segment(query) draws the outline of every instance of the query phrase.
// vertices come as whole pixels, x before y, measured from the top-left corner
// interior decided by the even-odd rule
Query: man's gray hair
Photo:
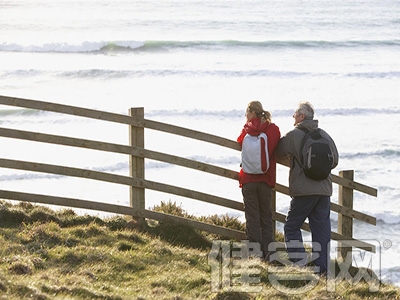
[[[314,110],[312,104],[308,102],[300,102],[296,111],[299,114],[301,114],[305,116],[305,119],[310,120],[312,120],[314,117]]]

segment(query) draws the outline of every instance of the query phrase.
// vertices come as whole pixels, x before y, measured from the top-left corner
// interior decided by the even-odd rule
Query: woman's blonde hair
[[[252,101],[248,104],[247,109],[247,110],[255,112],[257,117],[261,118],[262,123],[266,122],[267,120],[270,124],[272,121],[272,116],[270,112],[264,110],[262,104],[258,101]]]

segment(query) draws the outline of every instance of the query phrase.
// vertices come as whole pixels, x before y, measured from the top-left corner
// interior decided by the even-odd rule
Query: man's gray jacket
[[[301,150],[303,138],[307,134],[299,128],[303,128],[307,129],[310,131],[318,129],[318,120],[305,120],[297,125],[294,129],[282,137],[276,149],[276,156],[278,160],[286,159],[290,159],[289,192],[291,197],[314,195],[332,196],[332,182],[331,175],[326,179],[319,181],[313,180],[307,177],[304,173],[302,166],[300,165],[302,149]],[[335,168],[337,166],[339,158],[336,146],[332,138],[324,130],[320,129],[321,135],[325,137],[330,141],[333,152],[334,166]]]

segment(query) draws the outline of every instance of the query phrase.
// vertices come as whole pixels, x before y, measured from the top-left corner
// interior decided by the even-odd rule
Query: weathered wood
[[[353,189],[340,185],[338,193],[338,202],[340,206],[353,210]],[[349,237],[353,237],[353,220],[352,218],[339,213],[338,216],[338,233]],[[344,247],[344,243],[338,242],[338,255],[344,259],[347,257],[347,252],[352,251],[352,247]],[[339,176],[352,181],[354,177],[354,171],[350,170],[345,171],[340,171]]]
[[[370,187],[346,178],[332,174],[332,181],[340,186],[341,186],[355,190],[372,196],[377,197],[377,189]]]
[[[197,200],[204,202],[221,206],[241,211],[244,211],[243,203],[225,198],[204,193],[174,186],[145,180],[143,184],[146,188],[170,194],[174,194],[180,196]]]
[[[286,158],[282,159],[283,158],[278,159],[277,157],[277,163],[278,163],[289,168],[290,166],[290,158]]]
[[[40,163],[23,161],[4,159],[0,159],[0,168],[6,168],[22,170],[37,172],[67,176],[90,179],[94,180],[125,185],[131,185],[135,184],[131,177],[107,173],[92,170],[69,167]]]
[[[127,115],[112,113],[96,110],[73,106],[42,101],[19,98],[12,97],[0,96],[0,104],[12,106],[28,108],[31,109],[47,111],[65,114],[94,119],[119,123],[139,126],[143,126],[143,123],[135,122],[135,124],[131,124],[133,119]]]
[[[47,102],[41,101],[10,97],[0,96],[0,104],[15,106],[61,113],[107,121],[115,122],[135,126],[140,126],[173,134],[179,135],[219,145],[236,150],[240,150],[240,145],[235,141],[209,134],[181,127],[150,120],[138,120],[126,115],[112,113],[72,106]],[[346,179],[336,175],[332,174],[332,179],[334,183],[365,193],[372,196],[377,197],[377,189]],[[289,167],[289,160],[279,160],[278,163]]]
[[[32,141],[63,145],[83,148],[131,155],[142,157],[182,166],[225,177],[237,180],[238,178],[238,172],[200,162],[180,157],[140,148],[91,140],[81,139],[26,131],[4,128],[0,128],[0,136],[5,137],[22,139]],[[371,224],[376,224],[376,220],[375,218],[356,211],[341,207],[333,203],[332,204],[331,209],[336,212],[340,212],[347,216],[353,217]],[[284,194],[289,195],[289,188],[278,183],[275,186],[276,191]]]
[[[75,168],[56,165],[14,160],[6,159],[0,159],[0,167],[5,168],[15,169],[53,174],[83,178],[136,187],[151,189],[157,191],[181,196],[209,203],[223,206],[240,211],[244,211],[242,202],[240,202],[195,191],[174,186],[125,176],[101,172],[92,170]],[[373,224],[373,220],[377,220],[363,213],[341,207],[337,204],[331,203],[331,209],[334,211],[342,212],[344,215],[362,220]],[[284,217],[280,219],[284,221]]]
[[[159,183],[143,179],[126,176],[107,173],[91,170],[68,167],[63,166],[14,160],[4,159],[0,159],[0,167],[38,172],[55,174],[89,179],[131,186],[142,189],[149,189],[165,193],[171,194],[202,201],[207,203],[214,204],[241,211],[243,211],[243,203],[236,201],[208,194],[161,183]]]
[[[331,231],[331,238],[332,240],[341,241],[346,241],[345,245],[357,245],[358,248],[363,249],[367,251],[375,253],[376,251],[376,247],[372,244],[370,244],[366,242],[360,241],[356,239],[351,236],[348,236]],[[285,223],[286,216],[278,212],[275,212],[273,218],[278,221],[284,223]],[[306,231],[311,232],[308,222],[304,222],[300,229],[302,229]]]
[[[335,212],[343,214],[343,215],[357,219],[373,225],[376,225],[376,218],[355,210],[344,207],[341,206],[331,202],[331,210]],[[288,187],[276,183],[275,190],[280,193],[284,194],[289,195],[289,191]]]
[[[129,154],[133,156],[135,149],[129,146],[109,143],[84,139],[54,135],[21,130],[4,128],[0,128],[0,136],[3,137],[12,138],[30,141],[47,143],[67,146],[78,147],[84,149],[88,149],[104,151],[123,154]],[[136,155],[141,155],[138,151]]]
[[[334,174],[331,174],[332,180],[332,182],[358,191],[372,196],[377,197],[377,189],[365,185],[354,181],[355,180],[350,180],[346,178],[341,177]],[[287,167],[290,167],[290,160],[288,159],[279,159],[281,160],[277,160],[277,163]]]
[[[172,155],[166,154],[137,147],[130,146],[110,143],[69,137],[47,134],[4,128],[0,128],[0,136],[10,138],[22,139],[25,140],[77,147],[87,149],[97,150],[130,155],[156,160],[198,170],[225,177],[237,180],[238,178],[238,172],[212,165]]]
[[[139,156],[129,155],[130,167],[130,177],[139,179],[140,180],[144,180],[145,176],[145,167],[144,158]],[[139,187],[132,185],[130,187],[130,206],[137,210],[141,210],[145,209],[145,190],[143,187]],[[131,147],[141,148],[144,149],[144,128],[130,125],[129,128],[129,142]],[[144,108],[131,108],[129,111],[129,115],[134,119],[141,121],[144,119]],[[144,223],[144,218],[135,218],[139,222]]]
[[[240,150],[240,146],[237,142],[217,136],[178,126],[172,125],[150,120],[132,118],[127,115],[113,113],[90,109],[67,105],[41,101],[11,97],[0,96],[0,104],[12,106],[28,108],[37,110],[41,110],[83,117],[99,120],[113,122],[152,129],[200,140],[222,146],[238,150]]]
[[[139,207],[123,207],[77,199],[71,199],[5,191],[0,191],[0,196],[8,199],[24,201],[40,202],[40,196],[51,204],[61,205],[66,201],[69,206],[106,211],[130,215],[141,218],[152,218],[158,220],[174,220],[183,224],[189,224],[196,228],[240,239],[245,239],[244,232],[236,232],[229,234],[221,234],[227,228],[217,229],[191,220],[145,210],[144,192],[145,188],[194,199],[243,211],[243,203],[178,187],[145,180],[144,175],[144,159],[146,158],[182,166],[237,180],[238,172],[184,158],[145,149],[144,144],[144,128],[161,131],[218,145],[240,151],[240,146],[237,142],[210,134],[177,126],[144,119],[144,108],[130,109],[130,115],[123,115],[66,105],[33,100],[0,96],[0,104],[54,112],[130,125],[130,146],[123,145],[26,131],[0,128],[0,136],[19,139],[98,150],[129,155],[131,170],[129,177],[89,170],[29,162],[0,159],[0,167],[19,169],[85,178],[126,185],[132,188],[131,204]],[[345,197],[339,200],[339,205],[331,202],[331,210],[339,213],[340,224],[344,220],[351,220],[355,218],[371,224],[376,225],[376,218],[354,210],[350,204],[342,199],[352,199],[353,189],[377,197],[377,190],[373,188],[353,181],[353,175],[347,178],[341,172],[339,176],[332,174],[332,181],[340,185],[339,190],[339,197]],[[342,241],[348,245],[374,252],[375,246],[354,239],[348,225],[340,226],[342,231],[337,233],[332,232],[332,239]],[[279,192],[288,195],[289,191],[287,187],[277,183],[273,193]],[[285,216],[279,213],[274,213],[274,220],[284,222]],[[277,162],[289,167],[289,160]],[[310,231],[308,224],[304,223],[302,229]]]
[[[340,216],[341,215],[362,221],[368,223],[372,225],[376,225],[376,218],[355,210],[348,207],[345,207],[331,202],[331,211],[338,212]]]
[[[145,119],[144,124],[144,128],[152,129],[169,133],[194,139],[214,144],[240,151],[241,149],[239,142],[234,141],[214,135],[182,127],[150,120]]]
[[[275,188],[276,191],[286,195],[289,195],[289,188],[278,183],[276,183]]]
[[[242,231],[231,229],[224,227],[194,220],[182,217],[169,215],[170,214],[161,213],[149,210],[143,211],[143,216],[150,219],[154,219],[160,221],[168,221],[188,226],[204,231],[210,232],[219,235],[223,237],[228,237],[233,238],[238,240],[242,240],[246,239],[246,234]]]
[[[245,239],[245,234],[244,232],[194,220],[184,218],[150,210],[137,210],[131,207],[125,206],[121,206],[107,203],[88,201],[87,200],[52,196],[37,194],[17,192],[15,191],[0,190],[0,198],[5,199],[54,205],[60,206],[71,207],[100,211],[124,215],[134,216],[138,218],[147,218],[160,221],[168,221],[193,227],[200,230],[209,232],[223,236],[241,240]]]
[[[168,154],[143,149],[141,153],[134,154],[137,155],[142,155],[146,158],[163,162],[184,167],[189,168],[216,175],[231,179],[238,180],[238,172],[228,169],[209,164],[198,161]]]
[[[274,189],[272,189],[271,194],[271,210],[272,212],[276,212],[276,190]],[[276,235],[276,221],[273,217],[272,226],[273,241],[275,241]]]

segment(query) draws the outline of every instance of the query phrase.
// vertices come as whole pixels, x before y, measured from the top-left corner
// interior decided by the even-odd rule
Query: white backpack
[[[268,139],[266,133],[261,133],[257,136],[254,136],[247,134],[244,138],[242,145],[242,150],[241,154],[242,162],[242,168],[245,173],[254,174],[261,174],[266,173],[269,168],[270,164],[268,150]],[[265,152],[265,156],[266,157],[262,158],[262,153]]]

